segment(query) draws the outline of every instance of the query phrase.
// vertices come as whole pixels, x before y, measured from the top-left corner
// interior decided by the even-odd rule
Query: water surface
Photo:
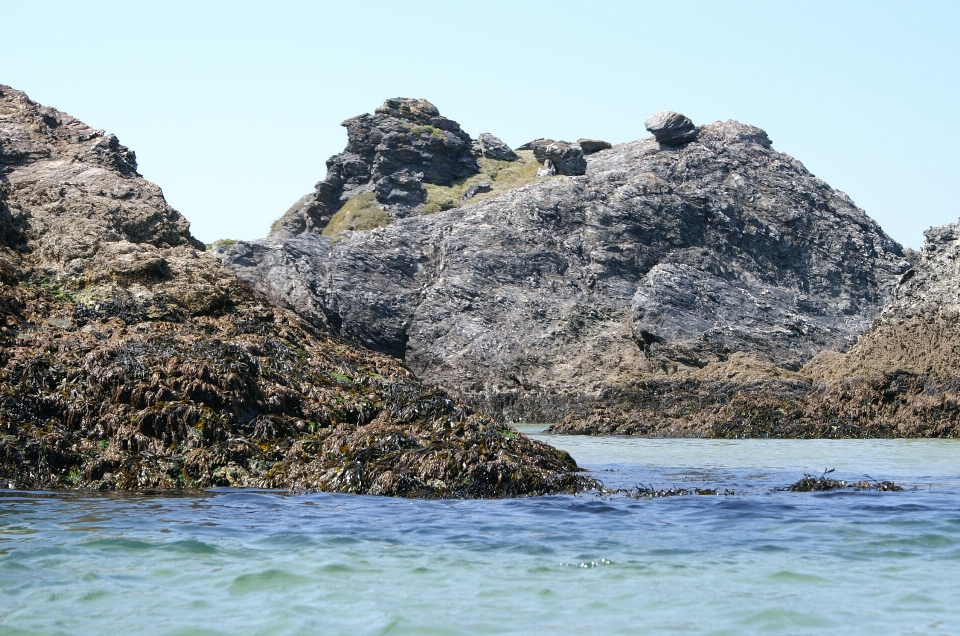
[[[544,438],[568,451],[611,487],[715,488],[730,495],[636,499],[622,495],[555,496],[503,501],[420,501],[326,494],[294,496],[272,491],[215,490],[183,496],[59,494],[0,491],[0,634],[144,633],[149,634],[486,634],[779,633],[899,633],[960,633],[960,443],[948,440],[682,440],[551,436]],[[790,493],[774,490],[829,467],[839,479],[893,479],[909,488],[903,492]]]

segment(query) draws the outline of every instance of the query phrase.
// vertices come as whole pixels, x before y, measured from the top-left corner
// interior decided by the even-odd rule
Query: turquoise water
[[[272,491],[214,490],[188,496],[111,496],[0,491],[0,634],[484,634],[780,633],[785,634],[960,634],[960,443],[952,441],[734,441],[660,440],[549,436],[609,486],[704,487],[734,491],[734,495],[634,499],[624,496],[563,496],[504,501],[416,501],[322,494],[294,496]],[[905,484],[906,492],[789,493],[772,490],[829,467],[837,478],[859,480],[864,473]]]

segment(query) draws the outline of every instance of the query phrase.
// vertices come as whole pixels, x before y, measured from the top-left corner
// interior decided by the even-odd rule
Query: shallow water
[[[416,501],[322,494],[295,496],[269,491],[214,490],[187,496],[101,496],[0,491],[0,634],[148,633],[153,634],[442,634],[785,633],[959,633],[960,622],[960,442],[921,440],[756,440],[728,441],[548,436],[544,439],[566,449],[609,486],[698,487],[734,491],[732,495],[635,499],[620,495],[557,496],[505,501]],[[831,467],[837,479],[893,479],[909,488],[903,492],[790,493],[772,490]]]

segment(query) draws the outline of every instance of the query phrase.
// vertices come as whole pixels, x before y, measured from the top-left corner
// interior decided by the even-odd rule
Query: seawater
[[[565,450],[610,487],[713,488],[733,494],[637,499],[621,495],[556,496],[496,501],[419,501],[325,494],[295,496],[273,491],[213,490],[181,496],[120,495],[0,491],[0,634],[634,634],[638,633],[783,634],[960,634],[960,442],[949,440],[754,440],[730,441],[542,436]],[[864,474],[905,485],[904,492],[791,493],[777,490],[810,473],[819,475],[827,467],[837,479],[860,480]]]

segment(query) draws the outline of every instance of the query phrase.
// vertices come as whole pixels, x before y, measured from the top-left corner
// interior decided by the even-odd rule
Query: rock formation
[[[492,135],[484,133],[476,144],[455,121],[442,117],[434,105],[424,100],[398,98],[387,100],[373,115],[365,114],[344,121],[342,125],[347,128],[348,144],[344,152],[327,160],[327,175],[317,186],[314,194],[302,200],[276,223],[273,233],[281,237],[321,231],[344,203],[357,195],[374,192],[378,203],[396,216],[407,216],[424,203],[427,196],[422,184],[447,185],[480,172],[477,156],[517,158],[507,145]]]
[[[347,232],[333,239],[305,231],[225,247],[220,254],[232,269],[272,299],[343,336],[403,360],[428,383],[451,388],[506,417],[553,418],[606,389],[645,379],[688,374],[741,353],[794,372],[822,350],[845,351],[891,298],[898,280],[909,266],[900,247],[845,195],[812,176],[799,161],[774,150],[764,130],[729,120],[694,128],[684,116],[666,113],[647,120],[658,137],[627,143],[584,157],[581,149],[573,153],[586,169],[582,176],[557,176],[431,216],[413,216],[369,232]],[[546,148],[571,150],[573,145],[537,139],[525,146],[555,164]]]
[[[190,235],[187,221],[166,203],[159,188],[138,176],[135,155],[110,135],[93,130],[68,115],[32,102],[22,93],[0,85],[0,482],[4,487],[132,489],[233,485],[414,496],[505,496],[579,489],[590,485],[567,454],[531,440],[471,411],[441,391],[426,389],[397,360],[352,346],[268,301],[239,280]],[[442,124],[428,105],[399,103],[389,112],[351,125],[379,136],[378,122],[399,116]],[[419,167],[433,178],[450,178],[470,169],[453,150],[446,164]],[[468,143],[455,126],[446,123],[434,147],[439,154]],[[368,167],[375,174],[384,167],[375,161]],[[336,166],[355,166],[346,158]],[[348,177],[337,188],[351,187]]]
[[[645,128],[653,134],[658,143],[670,146],[679,146],[694,140],[697,135],[697,129],[689,118],[681,114],[670,111],[659,111],[645,121]]]
[[[960,224],[952,224],[926,231],[927,240],[913,267],[901,277],[895,299],[846,354],[830,351],[821,353],[796,373],[743,356],[716,363],[680,379],[632,382],[606,390],[595,403],[580,412],[569,414],[551,430],[556,432],[602,434],[681,435],[713,437],[960,437]]]

